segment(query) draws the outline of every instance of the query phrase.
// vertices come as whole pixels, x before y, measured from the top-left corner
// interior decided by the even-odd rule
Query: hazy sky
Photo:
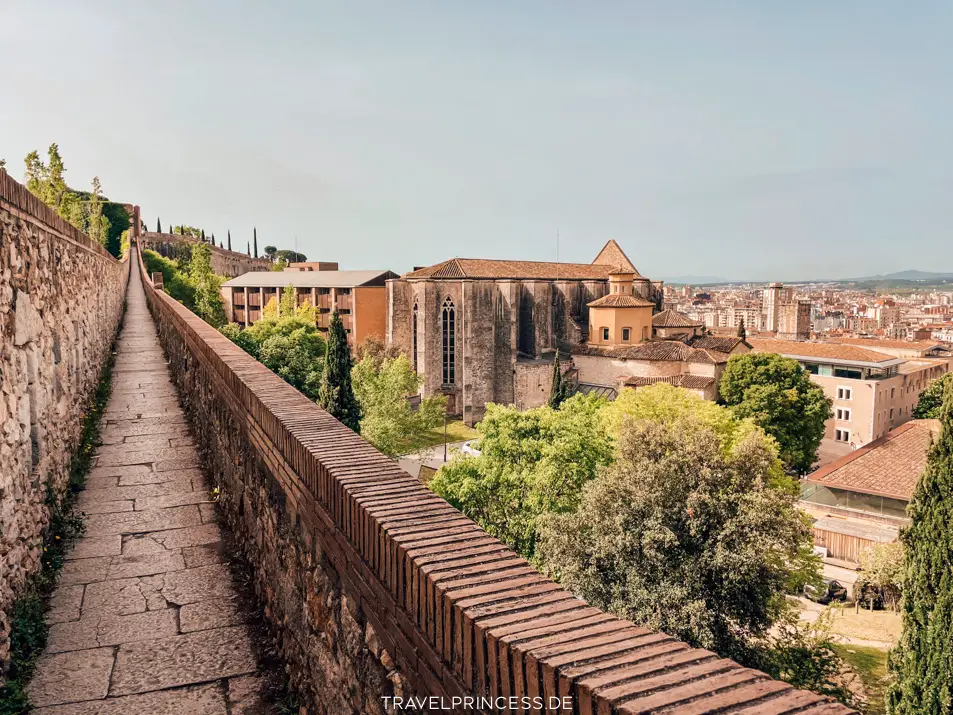
[[[146,0],[0,0],[0,154],[19,180],[25,153],[59,142],[72,186],[83,187],[98,173],[110,198],[140,204],[148,225],[186,222],[244,246],[256,224],[261,245],[297,246],[311,258],[339,261],[344,268],[389,268],[400,272],[455,256],[554,260],[557,229],[562,260],[590,261],[606,239],[617,238],[642,273],[655,277],[697,275],[766,279],[864,275],[910,268],[953,270],[953,2],[716,0],[636,2],[441,0],[433,2]]]

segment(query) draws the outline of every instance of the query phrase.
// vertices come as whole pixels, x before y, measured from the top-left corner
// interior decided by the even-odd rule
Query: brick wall
[[[45,502],[49,490],[59,499],[67,488],[70,456],[78,440],[86,403],[98,381],[121,316],[129,263],[118,261],[55,213],[4,172],[0,170],[0,674],[5,669],[9,655],[9,606],[39,566],[43,534],[50,518]]]
[[[273,263],[267,258],[253,258],[242,252],[231,251],[209,244],[212,251],[211,259],[213,271],[219,275],[223,275],[233,278],[248,272],[271,270]],[[196,239],[175,234],[170,234],[150,232],[143,232],[138,240],[141,247],[156,251],[164,256],[170,257],[174,256],[179,245],[183,243],[196,244],[200,242]]]
[[[573,697],[578,714],[680,710],[700,712],[757,703],[756,712],[838,713],[847,711],[705,651],[690,648],[662,634],[654,634],[588,606],[537,571],[182,306],[146,284],[147,295],[170,366],[212,474],[217,480],[226,517],[255,569],[255,588],[279,637],[288,672],[307,699],[308,713],[381,713],[383,696],[437,696],[449,707],[455,697]],[[457,706],[456,712],[494,711],[498,708]]]

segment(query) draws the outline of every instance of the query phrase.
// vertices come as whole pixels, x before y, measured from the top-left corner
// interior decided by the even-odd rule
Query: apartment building
[[[289,286],[293,288],[299,305],[307,303],[317,309],[317,327],[323,333],[327,332],[332,311],[340,314],[351,347],[362,344],[369,336],[375,335],[383,338],[386,330],[386,280],[397,277],[392,271],[368,270],[336,270],[336,264],[308,264],[293,264],[283,271],[252,272],[246,273],[223,283],[221,291],[228,320],[246,327],[261,319],[263,308],[273,301],[279,304],[284,290]],[[335,270],[316,270],[315,266],[323,267],[334,266]]]
[[[777,331],[778,339],[798,341],[808,340],[810,336],[812,309],[812,303],[808,300],[793,300],[782,303],[778,308]]]
[[[782,303],[791,301],[793,298],[793,289],[790,287],[785,287],[780,283],[772,283],[762,291],[762,322],[764,330],[774,332],[778,330],[779,314],[780,308]]]
[[[797,360],[811,375],[812,380],[823,388],[825,393],[833,402],[833,417],[827,422],[825,440],[855,448],[865,445],[885,435],[892,429],[910,420],[920,394],[932,382],[950,370],[949,358],[904,358],[852,345],[750,338],[748,342],[755,352],[774,353]]]

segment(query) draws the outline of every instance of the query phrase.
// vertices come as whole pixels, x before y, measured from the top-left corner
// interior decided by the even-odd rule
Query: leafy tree
[[[745,325],[743,317],[740,321],[737,333],[737,337],[741,338],[742,340],[746,340],[747,335]]]
[[[488,404],[484,419],[478,425],[481,456],[460,456],[442,467],[430,482],[430,488],[525,557],[532,558],[536,549],[538,521],[547,512],[563,513],[573,511],[578,505],[582,486],[594,478],[598,471],[612,461],[612,441],[601,425],[597,415],[606,403],[604,399],[592,396],[575,395],[555,410],[547,406],[522,412],[513,407]]]
[[[939,418],[943,400],[943,396],[945,391],[949,385],[953,384],[953,371],[946,374],[934,381],[921,393],[917,404],[913,413],[913,417],[917,419],[935,419]]]
[[[211,264],[211,251],[208,244],[202,243],[193,247],[189,270],[189,277],[195,288],[195,305],[194,312],[213,327],[219,328],[226,324],[227,320],[222,302],[221,293],[222,278],[214,273]]]
[[[162,256],[154,251],[145,248],[142,253],[146,269],[149,274],[160,272],[163,276],[164,291],[169,295],[180,302],[194,312],[195,308],[195,287],[186,272],[182,271],[177,261],[171,260]]]
[[[297,262],[305,262],[307,259],[306,255],[292,250],[282,249],[275,252],[275,259],[288,263]]]
[[[819,446],[824,434],[826,421],[832,414],[830,400],[797,361],[774,354],[749,353],[730,357],[720,384],[720,397],[739,417],[751,419],[778,442],[781,459],[787,469],[796,474],[806,474],[816,461]]]
[[[276,303],[272,301],[264,308],[262,318],[244,330],[236,324],[229,324],[220,329],[223,334],[311,399],[317,399],[326,345],[315,325],[313,308],[307,305],[299,306],[289,311],[283,311],[279,317]]]
[[[564,381],[561,368],[558,349],[557,350],[554,362],[552,377],[551,393],[548,402],[549,407],[556,409],[571,395],[571,387]]]
[[[204,229],[186,225],[179,225],[173,227],[172,233],[177,233],[183,236],[187,236],[204,243]]]
[[[813,539],[810,528],[797,509],[798,485],[783,473],[775,444],[759,430],[745,430],[745,436],[726,452],[723,436],[700,420],[683,416],[668,420],[626,418],[621,428],[615,464],[583,487],[578,509],[569,513],[547,515],[541,520],[538,553],[543,563],[564,585],[596,606],[656,630],[662,630],[692,644],[747,663],[756,663],[760,644],[786,608],[783,592]]]
[[[101,183],[98,177],[94,177],[92,181],[92,190],[89,195],[86,216],[86,232],[91,239],[106,247],[108,243],[111,224],[109,220],[103,213],[103,200]]]
[[[872,589],[884,603],[890,603],[893,608],[899,603],[903,580],[904,558],[903,546],[900,541],[877,544],[862,550],[859,555],[861,570],[860,578],[855,586],[855,593],[865,589]]]
[[[0,171],[6,173],[6,163],[5,159],[1,158],[0,159]]]
[[[414,372],[411,364],[405,356],[383,357],[365,350],[363,357],[353,367],[351,373],[354,392],[361,411],[361,435],[387,456],[397,457],[408,444],[413,444],[429,431],[440,424],[446,409],[447,397],[440,395],[423,398],[417,410],[412,409],[408,398],[419,390],[424,380]]]
[[[278,249],[274,246],[269,245],[264,247],[264,252],[265,256],[274,261],[275,254]]]
[[[332,314],[328,334],[327,348],[319,392],[319,404],[333,416],[354,431],[360,433],[360,409],[352,386],[351,375],[352,361],[346,333],[340,315],[335,310]]]
[[[947,384],[940,413],[941,429],[938,439],[929,449],[927,465],[919,481],[907,511],[911,524],[900,532],[905,552],[902,610],[903,627],[900,641],[888,659],[894,681],[887,693],[888,711],[893,715],[949,715],[953,710],[953,560],[953,384]]]

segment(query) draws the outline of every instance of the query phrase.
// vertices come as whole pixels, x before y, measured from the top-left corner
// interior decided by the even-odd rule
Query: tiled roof
[[[710,376],[706,376],[683,374],[670,376],[655,376],[651,377],[639,376],[629,376],[623,382],[624,385],[634,387],[641,387],[661,383],[669,384],[689,389],[705,389],[715,383],[715,378]]]
[[[222,287],[266,287],[283,288],[290,285],[298,288],[321,287],[357,287],[373,282],[381,286],[385,285],[384,281],[391,278],[397,278],[396,274],[390,271],[368,270],[318,271],[284,270],[282,271],[255,271],[246,273],[224,282]]]
[[[839,337],[831,341],[844,345],[852,345],[862,347],[876,351],[878,348],[906,350],[923,352],[936,348],[947,350],[953,350],[953,344],[935,340],[916,340],[912,341],[883,339]]]
[[[730,356],[726,353],[717,351],[693,348],[680,341],[674,340],[653,340],[632,345],[616,346],[604,346],[584,344],[573,348],[572,354],[609,357],[616,359],[625,359],[649,361],[677,361],[716,364],[726,363]]]
[[[641,275],[619,245],[614,239],[610,239],[601,250],[593,261],[593,264],[600,264],[609,265],[617,269],[622,269],[635,274],[638,277],[642,277]]]
[[[694,320],[683,314],[673,309],[667,309],[653,316],[652,323],[654,327],[668,328],[681,327],[699,327],[704,324],[700,321]]]
[[[455,258],[434,265],[416,270],[404,275],[404,279],[485,279],[594,280],[608,280],[609,274],[616,266],[604,264],[587,264]]]
[[[739,344],[745,343],[740,337],[729,337],[709,336],[706,335],[702,336],[696,336],[690,339],[688,344],[695,348],[711,350],[725,353],[729,353],[736,348]]]
[[[939,420],[914,420],[897,427],[886,435],[818,470],[807,477],[807,481],[825,486],[909,501],[927,461],[927,449],[931,440],[940,432]]]
[[[893,356],[850,345],[844,345],[833,343],[820,343],[754,338],[746,340],[756,352],[773,353],[803,357],[836,360],[846,360],[857,362],[879,363],[897,360]]]
[[[598,299],[588,303],[588,307],[607,307],[630,308],[639,307],[643,308],[647,307],[651,308],[655,305],[652,301],[636,296],[625,294],[615,293],[617,294],[608,294]]]

